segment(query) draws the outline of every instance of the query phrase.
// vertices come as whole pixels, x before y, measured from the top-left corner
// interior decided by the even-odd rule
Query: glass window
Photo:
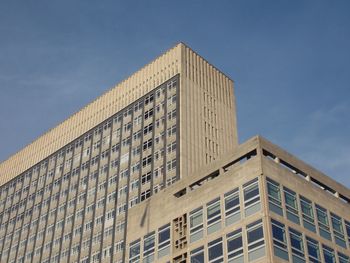
[[[208,243],[208,254],[209,262],[212,263],[219,263],[223,262],[223,251],[222,238],[220,238]]]
[[[284,192],[285,204],[286,206],[287,218],[291,221],[297,224],[301,223],[299,221],[298,209],[297,196],[295,192],[285,187],[283,188]]]
[[[252,261],[265,255],[265,251],[264,236],[263,231],[262,220],[259,220],[247,225],[247,233],[248,251],[248,255],[249,261]]]
[[[140,240],[136,240],[138,241],[135,241],[130,244],[129,255],[129,263],[134,263],[139,262],[140,258]]]
[[[155,244],[155,233],[153,232],[144,237],[143,250],[143,262],[153,262],[154,258]]]
[[[191,258],[190,262],[193,263],[200,263],[205,262],[204,259],[204,247],[202,247],[204,246],[200,247],[196,249],[191,251],[190,254],[190,258]]]
[[[239,229],[231,233],[227,234],[226,238],[227,240],[227,246],[228,262],[234,262],[236,258],[237,260],[237,262],[243,261],[243,246],[242,233],[242,229]]]
[[[240,206],[239,193],[239,189],[237,188],[225,194],[225,218],[225,222],[226,226],[227,226],[236,222],[241,219],[240,212]]]
[[[248,216],[260,210],[260,199],[258,182],[258,178],[255,179],[243,185],[244,199],[245,211],[245,215]]]
[[[287,242],[284,224],[281,223],[275,220],[271,219],[272,229],[273,240],[274,248],[274,255],[288,261],[289,258],[288,253]]]
[[[214,200],[207,204],[207,228],[208,234],[210,234],[220,229],[221,219],[220,200],[220,198],[218,198]]]
[[[346,244],[345,240],[344,231],[342,223],[342,219],[338,216],[332,213],[331,214],[331,219],[333,230],[333,232],[336,244],[345,248],[346,248]]]
[[[203,209],[204,208],[200,207],[191,212],[190,213],[190,241],[191,243],[196,241],[202,238],[203,236]]]
[[[316,263],[320,263],[321,261],[320,253],[319,249],[319,245],[318,241],[315,240],[311,238],[307,237],[306,236],[307,246],[309,258],[310,261]]]
[[[325,263],[334,263],[336,262],[335,257],[334,250],[327,246],[323,245],[322,246],[323,250],[323,254]]]
[[[345,226],[348,239],[348,243],[350,247],[350,222],[346,221],[345,222]]]
[[[158,229],[158,258],[160,258],[170,253],[170,224],[168,224]]]
[[[282,216],[283,216],[283,212],[281,204],[282,204],[281,199],[280,185],[276,182],[268,178],[267,179],[267,188],[269,203],[269,210]]]
[[[305,262],[305,253],[304,248],[303,237],[301,233],[291,228],[289,228],[289,234],[291,246],[292,256],[292,262],[295,263],[300,263]]]
[[[316,232],[313,209],[312,202],[302,196],[300,196],[300,200],[301,208],[303,219],[303,223],[304,227],[313,232]]]
[[[315,203],[317,219],[319,228],[319,232],[321,236],[329,240],[332,240],[332,236],[331,238],[329,223],[327,210],[320,206],[316,204]]]
[[[338,252],[338,259],[339,263],[350,263],[350,259],[349,256],[347,256],[343,254]]]

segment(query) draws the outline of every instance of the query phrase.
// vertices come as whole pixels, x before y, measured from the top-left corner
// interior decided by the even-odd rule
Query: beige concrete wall
[[[221,156],[226,152],[235,150],[238,144],[236,121],[236,114],[233,81],[226,76],[188,47],[182,45],[182,64],[180,94],[180,116],[181,124],[180,136],[182,163],[181,162],[180,174],[190,174]]]

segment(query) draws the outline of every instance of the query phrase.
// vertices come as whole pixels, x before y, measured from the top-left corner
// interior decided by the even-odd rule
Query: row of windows
[[[307,229],[315,233],[317,233],[322,237],[335,243],[344,248],[350,247],[350,222],[344,219],[320,205],[313,202],[304,196],[300,195],[288,188],[283,186],[269,178],[267,178],[267,187],[269,206],[269,210],[281,216],[286,216],[287,219],[296,224],[302,224]]]
[[[321,244],[316,240],[290,227],[287,228],[285,225],[277,221],[278,220],[271,219],[271,224],[273,240],[274,255],[286,261],[296,263],[305,263],[307,258],[310,262],[319,263],[323,262],[328,263],[349,263],[350,261],[349,256],[346,255],[339,252],[335,253],[334,249],[323,244]],[[337,253],[338,261],[336,261],[336,255]],[[288,252],[291,251],[291,254]]]
[[[230,263],[239,262],[250,262],[262,257],[265,256],[265,247],[264,234],[262,220],[259,220],[247,225],[244,230],[241,228],[227,234],[222,238],[215,239],[207,244],[207,249],[203,246],[193,250],[190,253],[190,263],[196,263],[202,262],[217,263],[226,262]],[[244,250],[247,250],[248,259],[244,261]],[[224,250],[226,249],[227,258],[224,257]]]
[[[206,204],[205,208],[201,207],[194,210],[189,213],[190,230],[190,241],[191,243],[203,238],[205,232],[208,235],[213,233],[221,229],[222,225],[228,226],[239,221],[244,213],[245,218],[246,217],[251,215],[260,210],[261,206],[260,202],[259,185],[258,178],[253,179],[242,186],[242,190],[240,192],[240,188],[236,188],[224,194],[224,198],[222,199],[218,197]],[[240,201],[241,195],[244,200]]]
[[[144,262],[150,263],[155,261],[156,259],[160,259],[170,254],[170,239],[171,241],[170,223],[159,228],[157,232],[152,232],[144,236],[142,240],[140,239],[130,243],[129,250],[129,263],[133,263],[140,262],[141,256],[142,256]]]

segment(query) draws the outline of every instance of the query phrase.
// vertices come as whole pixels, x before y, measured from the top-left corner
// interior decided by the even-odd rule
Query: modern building
[[[274,145],[261,137],[255,137],[238,146],[233,87],[233,81],[183,44],[179,44],[158,58],[14,155],[0,165],[0,262],[161,262],[212,262],[330,262],[339,263],[350,262],[350,190]]]

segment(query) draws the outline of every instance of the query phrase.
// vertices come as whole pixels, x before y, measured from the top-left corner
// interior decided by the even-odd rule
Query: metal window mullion
[[[88,160],[89,162],[89,164],[87,170],[87,182],[85,192],[85,198],[83,208],[84,213],[83,214],[82,223],[81,225],[83,230],[84,230],[85,223],[85,214],[87,199],[87,195],[89,187],[88,183],[90,180],[89,181],[91,163],[91,159],[93,150],[92,145],[93,147],[93,131],[90,131],[90,134],[87,135],[91,135],[90,140],[90,146],[87,147],[88,148],[90,147],[90,151]],[[82,243],[83,235],[84,231],[82,231],[81,235],[80,236],[79,246],[78,257],[77,255],[78,260],[76,261],[80,262],[81,260]],[[83,155],[85,143],[85,136],[84,138],[84,142],[82,146],[82,157]],[[80,186],[80,182],[79,180],[78,192],[78,196],[80,194],[80,190],[79,192]],[[68,257],[70,261],[71,252],[70,252]],[[61,238],[63,237],[62,235]]]
[[[103,220],[101,234],[101,241],[100,254],[100,258],[102,261],[103,245],[104,240],[105,222],[105,216],[107,204],[108,188],[108,184],[110,176],[110,163],[111,157],[112,137],[112,133],[113,131],[112,126],[113,118],[110,119],[111,123],[109,135],[110,140],[109,141],[108,152],[108,156],[107,161],[108,167],[106,177],[105,186],[106,184],[105,190],[105,194],[104,198],[105,200],[105,204],[103,208],[102,217],[103,215]],[[96,198],[95,201],[95,207],[94,212],[96,211],[97,207],[96,202]],[[97,195],[97,190],[96,192],[96,197]],[[101,150],[102,152],[102,148],[101,146]],[[103,131],[102,134],[103,136]],[[113,242],[112,245],[113,247]]]

